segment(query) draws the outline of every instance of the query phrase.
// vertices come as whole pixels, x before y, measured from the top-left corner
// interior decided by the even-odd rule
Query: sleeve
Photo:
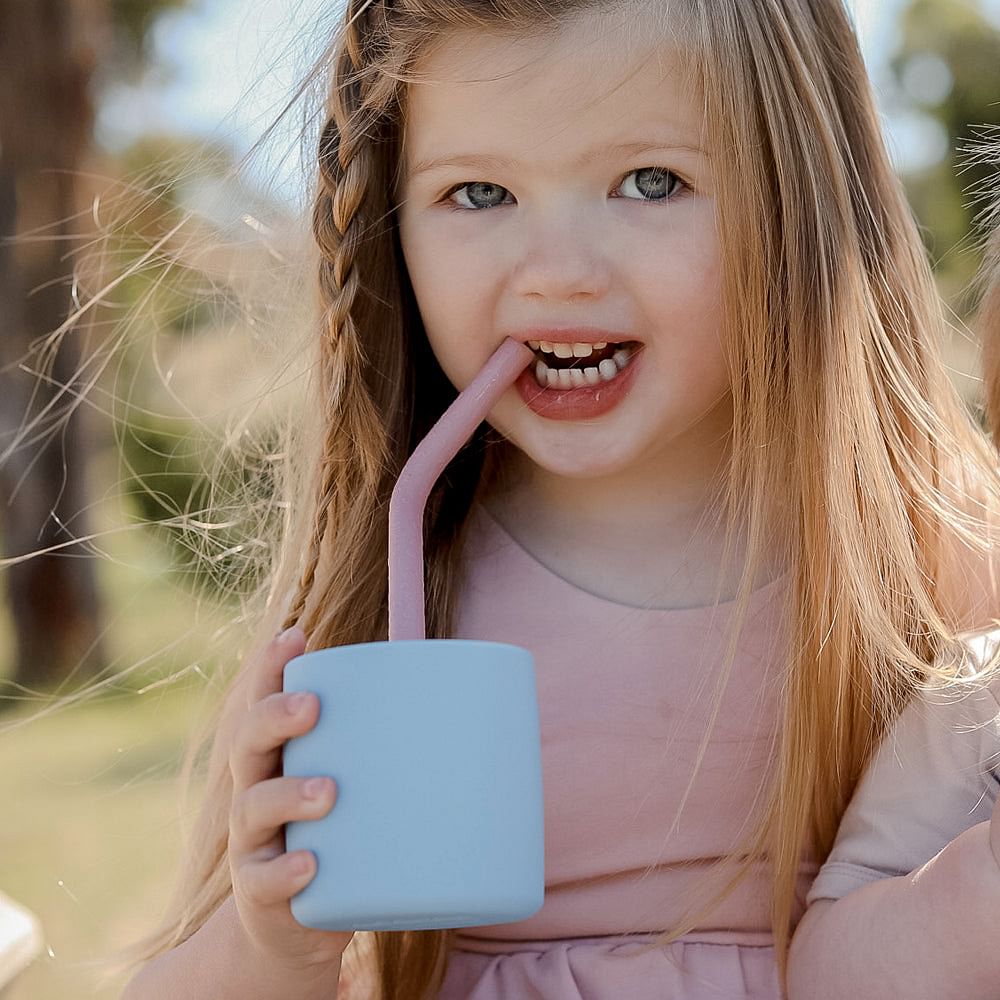
[[[990,818],[1000,785],[1000,708],[994,690],[998,681],[989,686],[964,687],[960,693],[939,691],[917,694],[902,712],[870,762],[843,817],[832,851],[808,891],[807,905],[819,899],[837,899],[871,881],[908,874],[926,863],[963,831]],[[974,659],[988,651],[982,644],[972,650]],[[991,648],[1000,636],[1000,629],[989,637]]]

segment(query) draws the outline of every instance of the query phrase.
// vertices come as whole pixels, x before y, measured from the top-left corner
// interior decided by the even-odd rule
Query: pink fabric
[[[781,996],[772,947],[726,944],[681,940],[667,947],[639,955],[633,954],[652,938],[645,936],[636,943],[617,936],[519,944],[515,952],[499,956],[453,949],[444,988],[439,997],[449,1000],[523,1000],[577,998],[584,1000],[675,1000],[735,1000],[741,998],[772,1000]]]
[[[674,944],[637,957],[631,953],[686,912],[685,902],[704,902],[703,879],[712,862],[736,846],[761,805],[759,792],[767,770],[781,676],[783,577],[765,584],[752,595],[748,619],[697,778],[687,790],[703,736],[709,724],[733,606],[681,609],[635,608],[598,597],[562,579],[521,547],[483,507],[475,508],[467,549],[467,576],[454,636],[520,644],[534,653],[542,733],[546,890],[545,906],[527,921],[458,930],[441,999],[504,1000],[662,997],[677,1000],[779,997],[769,925],[768,870],[758,869],[692,933]],[[818,865],[804,856],[800,878],[797,920]],[[687,798],[677,823],[674,816],[687,791]]]

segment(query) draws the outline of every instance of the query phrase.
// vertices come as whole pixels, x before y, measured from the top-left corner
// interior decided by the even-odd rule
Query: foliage
[[[926,244],[935,261],[942,289],[960,314],[967,314],[971,307],[961,294],[979,264],[978,254],[972,245],[975,241],[976,199],[990,179],[988,166],[968,160],[967,149],[988,127],[1000,125],[1000,29],[987,18],[977,0],[910,0],[899,20],[899,46],[890,64],[894,78],[913,109],[937,123],[947,139],[947,151],[941,162],[904,176],[910,200],[923,229]]]
[[[219,441],[205,440],[188,420],[169,416],[147,414],[118,422],[122,460],[128,469],[124,490],[135,510],[175,552],[173,571],[184,577],[193,589],[227,599],[251,592],[259,581],[255,574],[260,561],[254,548],[264,543],[258,541],[259,510],[270,510],[269,499],[275,488],[274,435],[254,442],[252,454],[241,453]],[[217,456],[216,468],[206,467],[206,456]]]
[[[174,569],[196,590],[227,597],[253,589],[258,508],[266,510],[273,485],[275,434],[266,427],[255,430],[253,444],[242,436],[233,443],[226,428],[205,412],[224,408],[225,384],[206,383],[195,398],[179,399],[174,363],[194,351],[219,342],[234,329],[247,329],[240,296],[200,263],[202,254],[218,269],[221,254],[224,270],[239,269],[238,253],[205,218],[192,219],[187,201],[197,196],[200,185],[220,182],[232,173],[232,155],[223,147],[199,141],[160,135],[142,137],[118,156],[118,168],[129,183],[114,197],[102,247],[103,283],[114,281],[114,294],[109,303],[116,343],[115,385],[108,390],[115,403],[114,429],[124,473],[125,499],[138,519],[149,523],[155,535],[172,548]]]
[[[110,13],[120,39],[128,41],[132,58],[144,64],[148,59],[151,30],[156,20],[166,11],[181,9],[190,5],[190,0],[109,0]]]

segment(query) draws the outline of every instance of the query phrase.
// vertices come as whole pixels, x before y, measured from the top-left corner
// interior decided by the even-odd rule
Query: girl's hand
[[[283,825],[289,821],[315,819],[327,814],[334,804],[336,788],[332,778],[305,779],[280,776],[281,749],[287,740],[311,730],[318,718],[320,704],[315,694],[292,695],[281,692],[284,664],[305,650],[305,635],[296,626],[270,642],[250,668],[248,710],[235,729],[229,760],[233,778],[233,796],[230,817],[229,854],[235,903],[245,935],[270,971],[293,978],[287,982],[288,996],[295,995],[294,982],[317,983],[324,976],[335,975],[341,958],[355,932],[326,932],[303,927],[292,917],[289,900],[315,876],[316,858],[309,850],[285,854]]]

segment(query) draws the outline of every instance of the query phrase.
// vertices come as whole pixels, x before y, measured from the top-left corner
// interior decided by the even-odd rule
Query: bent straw
[[[425,639],[425,622],[423,531],[424,510],[432,487],[444,469],[483,420],[499,398],[533,359],[533,351],[526,345],[508,337],[494,353],[473,380],[457,397],[418,445],[403,467],[390,499],[388,553],[389,640]]]

